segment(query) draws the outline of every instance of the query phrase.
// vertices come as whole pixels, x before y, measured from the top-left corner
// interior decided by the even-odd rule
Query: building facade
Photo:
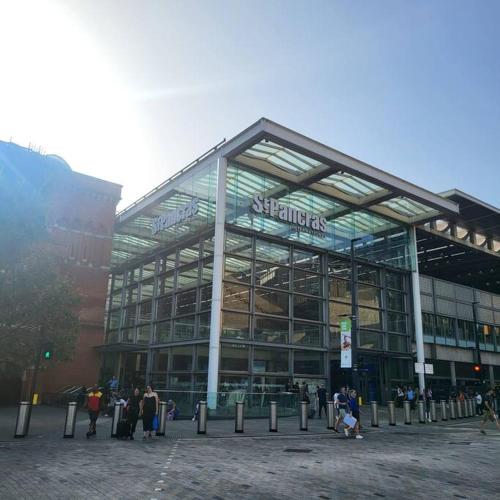
[[[48,241],[44,244],[50,253],[55,256],[61,273],[70,279],[81,298],[79,309],[80,328],[73,359],[67,362],[57,361],[57,352],[54,357],[39,374],[36,391],[42,398],[49,393],[56,393],[65,387],[83,385],[90,386],[98,381],[101,364],[100,352],[95,348],[103,343],[105,333],[103,320],[105,310],[116,207],[121,195],[121,186],[73,171],[63,159],[53,155],[44,155],[12,143],[0,142],[0,163],[7,176],[15,176],[23,181],[18,183],[25,190],[43,199],[45,211],[44,217],[48,231]],[[29,370],[25,376],[23,392],[24,397],[29,397],[31,374]],[[18,393],[14,391],[14,397],[18,398]]]
[[[459,343],[459,308],[455,305],[456,342],[453,353],[439,354],[441,319],[428,320],[429,282],[434,303],[441,299],[436,277],[419,276],[419,262],[426,258],[438,234],[435,221],[458,220],[461,205],[452,198],[431,193],[263,118],[237,136],[213,149],[119,214],[115,227],[103,370],[103,378],[116,373],[124,386],[152,383],[157,390],[211,395],[238,392],[257,393],[282,392],[296,381],[333,388],[350,381],[351,369],[341,367],[341,320],[352,315],[352,290],[356,291],[355,363],[361,392],[366,399],[388,400],[397,385],[415,381],[415,364],[436,362],[435,383],[441,376],[441,362],[468,352],[456,362],[469,362],[471,345]],[[493,376],[500,365],[500,343],[484,344],[484,362],[493,367]],[[488,236],[489,256],[498,268],[499,257],[496,236]],[[495,312],[498,296],[490,302],[492,333],[499,323]],[[429,321],[436,325],[430,344]],[[469,284],[460,288],[476,297]],[[417,383],[425,384],[423,373]]]

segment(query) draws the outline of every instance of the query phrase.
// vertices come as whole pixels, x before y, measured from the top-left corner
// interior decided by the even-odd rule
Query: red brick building
[[[35,172],[38,179],[43,178],[43,196],[47,213],[47,224],[50,237],[50,248],[57,256],[63,273],[69,277],[81,297],[80,312],[80,330],[73,361],[59,363],[55,358],[46,370],[40,372],[37,392],[42,395],[55,392],[69,385],[90,385],[98,381],[101,358],[95,347],[104,343],[104,320],[115,211],[121,192],[120,185],[72,171],[66,162],[57,156],[41,154],[14,144],[0,142],[0,162],[29,179]]]

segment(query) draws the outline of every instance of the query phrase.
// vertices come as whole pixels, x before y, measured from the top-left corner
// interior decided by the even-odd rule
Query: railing
[[[184,391],[158,390],[157,393],[162,401],[174,401],[179,412],[179,418],[193,417],[197,401],[203,400],[216,400],[216,409],[209,409],[209,416],[220,418],[233,418],[235,410],[236,402],[245,402],[245,417],[251,418],[268,417],[269,411],[270,401],[276,401],[278,409],[278,416],[284,417],[298,415],[299,407],[299,394],[287,392],[273,393],[249,393],[242,391],[219,392],[213,395],[203,391],[196,392],[192,391]]]

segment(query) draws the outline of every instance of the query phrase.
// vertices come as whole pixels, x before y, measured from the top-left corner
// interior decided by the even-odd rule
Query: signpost
[[[350,318],[345,318],[340,321],[341,349],[341,368],[352,368],[352,323]]]

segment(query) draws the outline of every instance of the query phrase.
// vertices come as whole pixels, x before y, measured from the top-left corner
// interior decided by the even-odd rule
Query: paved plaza
[[[348,439],[325,429],[325,421],[312,420],[308,432],[299,431],[297,418],[280,419],[280,433],[268,434],[266,419],[246,420],[244,435],[235,435],[233,421],[209,421],[208,436],[197,436],[195,422],[185,421],[168,422],[167,436],[149,441],[120,441],[109,438],[111,418],[100,418],[97,439],[85,440],[86,423],[83,411],[77,423],[76,439],[61,439],[64,410],[51,408],[35,408],[29,437],[22,439],[12,439],[15,409],[0,409],[0,499],[78,499],[82,498],[145,499],[323,499],[376,497],[383,498],[497,498],[500,487],[499,459],[500,453],[500,433],[490,426],[486,437],[478,433],[478,418],[427,424],[398,425],[389,428],[382,411],[379,428],[370,428],[367,414],[363,440]]]

